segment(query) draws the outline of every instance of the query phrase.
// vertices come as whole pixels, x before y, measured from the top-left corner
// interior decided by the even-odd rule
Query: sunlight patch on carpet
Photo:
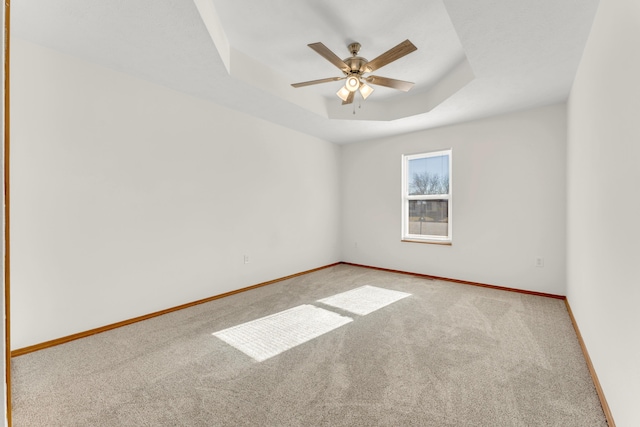
[[[361,315],[366,315],[370,313],[411,295],[411,294],[403,292],[366,285],[361,287],[329,297],[317,301],[318,302],[356,314]]]
[[[353,319],[333,312],[310,305],[302,305],[281,312],[213,333],[213,335],[246,354],[259,362],[266,360],[285,351],[353,321]]]

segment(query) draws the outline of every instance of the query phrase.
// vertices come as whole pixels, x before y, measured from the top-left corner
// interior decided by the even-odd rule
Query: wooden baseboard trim
[[[552,294],[506,287],[461,280],[423,274],[390,269],[346,262],[342,262],[342,264],[371,269],[382,271],[408,275],[429,279],[445,281],[455,283],[475,286],[493,289],[506,291],[551,298],[564,300],[567,297],[560,295]]]
[[[11,357],[15,357],[55,346],[110,330],[125,326],[145,320],[212,301],[233,295],[293,278],[304,275],[341,264],[338,262],[276,279],[210,297],[166,309],[145,315],[89,330],[41,343],[11,351]]]
[[[314,272],[340,264],[348,265],[382,271],[408,275],[429,279],[446,281],[454,283],[476,286],[499,290],[507,291],[559,299],[565,299],[564,296],[517,289],[486,284],[417,273],[403,271],[371,266],[347,262],[338,262],[276,279],[229,292],[173,307],[145,315],[63,337],[11,351],[11,357],[15,357],[62,344],[110,330],[135,323],[165,314],[180,310],[204,303],[278,282]]]
[[[377,267],[347,262],[338,262],[298,273],[228,292],[141,316],[97,328],[11,351],[11,357],[16,357],[100,333],[187,308],[279,282],[321,270],[341,264],[381,271],[395,273],[436,280],[440,280],[455,283],[483,287],[493,289],[564,300],[570,318],[582,351],[609,427],[615,427],[615,423],[601,386],[568,301],[565,296],[518,289],[436,276]]]
[[[614,419],[601,386],[584,342],[575,318],[573,314],[568,300],[565,297],[565,303],[570,319],[572,323],[579,343],[581,348],[590,374],[593,382],[602,407],[607,423],[609,427],[615,427]]]

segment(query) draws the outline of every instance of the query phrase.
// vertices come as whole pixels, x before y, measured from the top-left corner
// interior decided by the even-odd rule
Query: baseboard
[[[30,346],[13,350],[11,352],[11,357],[15,357],[55,346],[117,328],[125,326],[155,317],[225,297],[296,277],[317,271],[340,264],[342,264],[388,272],[410,275],[425,278],[446,281],[456,283],[476,286],[553,298],[564,299],[564,296],[523,290],[467,281],[422,274],[389,269],[346,262],[338,262],[276,279],[214,296],[148,314],[130,319],[70,335]]]
[[[11,357],[15,357],[58,345],[128,325],[176,311],[261,287],[300,276],[341,264],[387,272],[409,275],[424,278],[506,291],[564,300],[570,318],[582,351],[609,427],[615,427],[615,423],[601,386],[568,301],[565,296],[518,289],[436,276],[377,267],[347,262],[338,262],[254,285],[170,308],[97,328],[26,347],[11,351]]]
[[[565,303],[566,307],[584,356],[587,366],[598,395],[606,420],[609,427],[615,427],[615,423],[610,409],[593,365],[582,337],[575,318],[573,314],[568,300],[565,298]]]
[[[566,296],[553,294],[519,289],[499,286],[475,282],[442,277],[417,273],[371,266],[347,262],[340,262],[342,264],[360,267],[382,271],[408,275],[429,279],[445,281],[455,283],[475,286],[493,289],[525,294],[545,297],[565,300]]]
[[[63,337],[26,347],[11,351],[11,357],[16,357],[40,350],[52,347],[72,341],[142,321],[173,312],[243,292],[311,273],[340,264],[338,262],[276,279],[210,297],[166,309],[145,315],[115,323]]]

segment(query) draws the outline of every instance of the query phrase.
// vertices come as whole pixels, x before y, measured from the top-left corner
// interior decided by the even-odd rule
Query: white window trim
[[[452,149],[446,149],[444,150],[434,151],[402,156],[402,221],[401,240],[411,242],[446,244],[452,244],[452,207],[453,203],[452,190],[453,186],[452,159]],[[448,155],[449,163],[449,193],[445,195],[408,195],[408,189],[409,185],[408,180],[408,167],[409,161],[420,158],[441,156],[442,155]],[[448,229],[447,236],[423,235],[409,234],[408,214],[409,206],[409,200],[441,200],[443,199],[448,200]]]

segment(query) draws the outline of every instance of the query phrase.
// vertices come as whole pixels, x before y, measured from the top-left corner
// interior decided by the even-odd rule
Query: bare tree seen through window
[[[421,195],[444,194],[449,194],[449,175],[442,175],[426,172],[414,173],[411,179],[409,191],[409,195]]]

